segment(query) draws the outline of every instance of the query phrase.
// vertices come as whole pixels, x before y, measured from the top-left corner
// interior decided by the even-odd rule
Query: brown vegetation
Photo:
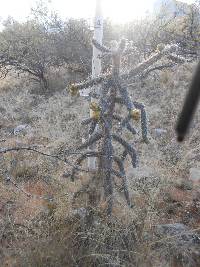
[[[141,143],[140,137],[137,133],[135,145],[139,155],[139,167],[133,170],[129,161],[125,164],[133,209],[127,206],[123,197],[123,193],[118,178],[114,181],[116,186],[114,192],[115,201],[112,216],[107,217],[104,212],[106,204],[102,198],[95,206],[91,197],[99,192],[94,182],[87,186],[87,181],[95,175],[83,171],[75,182],[71,182],[66,176],[74,161],[74,154],[67,157],[68,162],[29,151],[12,151],[1,155],[0,162],[0,266],[54,266],[133,266],[172,267],[199,266],[200,202],[199,156],[199,127],[200,119],[197,111],[192,126],[192,130],[183,145],[177,144],[174,129],[182,103],[196,65],[196,60],[160,70],[156,69],[144,77],[133,80],[127,79],[128,90],[133,100],[145,103],[148,115],[150,144]],[[81,121],[89,115],[89,105],[82,97],[71,98],[63,88],[69,83],[80,80],[87,72],[72,75],[71,71],[82,56],[77,52],[68,66],[69,73],[65,73],[66,62],[59,68],[53,64],[44,72],[47,74],[50,91],[41,93],[41,87],[29,81],[27,74],[17,78],[13,68],[0,85],[0,136],[1,148],[35,146],[37,150],[50,155],[62,155],[64,150],[74,148],[86,137]],[[136,65],[157,48],[158,43],[168,43],[167,34],[163,36],[167,39],[157,41],[155,32],[151,40],[141,43],[142,37],[135,41],[138,50],[134,55],[141,55],[137,60],[129,58],[130,67]],[[105,36],[107,43],[116,31],[106,26]],[[13,21],[4,32],[13,27],[21,28],[26,26]],[[127,31],[127,36],[131,37],[131,27],[124,27]],[[80,30],[80,22],[70,21],[75,26]],[[141,34],[145,34],[145,24],[143,24]],[[21,131],[19,125],[29,125]],[[69,51],[77,45],[73,44],[68,47]],[[133,143],[131,136],[127,135],[128,140]],[[90,32],[82,33],[89,38]],[[120,113],[125,113],[124,109],[118,109]],[[85,58],[90,59],[88,55],[84,53]],[[26,60],[30,63],[28,53]],[[167,64],[162,59],[160,63]],[[82,168],[87,169],[86,163]],[[84,51],[77,48],[80,53]],[[86,44],[90,46],[90,41]]]

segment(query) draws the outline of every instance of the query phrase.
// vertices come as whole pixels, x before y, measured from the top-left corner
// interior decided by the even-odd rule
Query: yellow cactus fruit
[[[91,102],[90,105],[90,109],[94,111],[100,111],[101,110],[97,103],[95,102]]]
[[[94,118],[95,120],[99,120],[100,116],[101,110],[97,103],[93,102],[90,103],[91,114],[91,118]]]
[[[93,111],[92,109],[91,114],[91,118],[96,119],[94,120],[99,120],[100,118],[100,111]]]
[[[138,109],[134,109],[130,111],[130,115],[133,120],[138,121],[140,120],[140,110]]]
[[[78,96],[79,95],[79,91],[76,85],[75,84],[71,84],[69,87],[69,91],[72,97],[73,96]]]

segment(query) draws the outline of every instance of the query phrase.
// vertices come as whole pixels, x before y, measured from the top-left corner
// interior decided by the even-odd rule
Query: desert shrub
[[[0,34],[0,65],[2,77],[6,77],[7,73],[14,70],[19,74],[26,73],[35,81],[40,83],[41,87],[45,89],[49,88],[48,71],[52,68],[58,68],[65,65],[66,69],[70,69],[72,72],[87,73],[90,69],[91,46],[90,43],[91,32],[87,24],[84,20],[71,20],[61,21],[56,14],[50,14],[42,4],[39,4],[37,8],[32,10],[32,16],[28,18],[26,22],[19,22],[9,18],[4,24],[4,28]],[[78,62],[82,62],[79,65]]]
[[[15,179],[15,181],[19,183],[20,182],[25,182],[29,180],[35,180],[37,177],[37,166],[31,166],[30,162],[29,164],[21,161],[21,163],[18,163],[13,169],[11,173]]]
[[[62,67],[73,77],[74,73],[86,77],[91,70],[92,46],[91,48],[92,31],[88,23],[84,20],[67,19],[63,20],[56,14],[49,11],[47,5],[40,1],[32,11],[31,15],[24,23],[9,19],[4,23],[4,27],[0,35],[0,67],[3,78],[10,70],[14,70],[18,73],[28,73],[32,80],[39,82],[43,88],[56,88],[49,76],[52,69],[56,69]],[[177,6],[178,14],[171,14],[167,8],[161,10],[154,16],[147,16],[140,20],[136,20],[122,25],[114,24],[107,20],[104,23],[104,39],[105,45],[112,40],[118,40],[123,36],[128,39],[135,48],[137,52],[129,56],[126,62],[135,65],[142,61],[155,51],[160,44],[178,43],[181,47],[186,48],[195,56],[198,54],[199,30],[199,6],[197,5],[181,5]],[[105,67],[109,69],[109,61]],[[58,87],[64,87],[60,85],[58,80]]]

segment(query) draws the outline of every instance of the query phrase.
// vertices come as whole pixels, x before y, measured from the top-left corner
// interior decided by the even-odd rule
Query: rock
[[[127,168],[127,177],[131,177],[138,178],[148,177],[156,175],[156,173],[154,172],[156,172],[155,168],[150,167],[146,166],[142,166],[138,167],[134,169],[131,167]]]
[[[165,234],[166,235],[175,235],[185,232],[183,231],[188,231],[189,228],[183,224],[179,223],[174,223],[176,224],[167,224],[157,225],[156,227],[157,233],[159,233],[161,235]]]
[[[73,215],[76,216],[77,216],[82,219],[85,218],[88,212],[87,209],[86,209],[82,207],[82,208],[75,209],[73,212]]]
[[[193,192],[180,189],[178,188],[172,187],[168,189],[167,190],[165,194],[165,200],[168,202],[186,202],[188,203],[193,201]]]
[[[182,190],[192,190],[193,188],[193,184],[191,180],[185,179],[180,179],[175,182],[175,187]]]
[[[167,130],[159,128],[157,128],[156,130],[155,128],[155,133],[157,137],[159,137],[167,133]]]
[[[160,237],[165,237],[165,238],[169,237],[173,237],[173,242],[180,246],[188,246],[188,248],[192,245],[199,245],[200,243],[200,237],[185,225],[180,223],[177,223],[173,224],[169,224],[157,225],[155,231],[156,235]]]
[[[27,124],[22,124],[24,125],[19,125],[15,128],[14,128],[13,132],[15,136],[16,135],[23,133],[21,134],[25,134],[32,128]]]
[[[193,183],[193,185],[200,185],[200,169],[198,168],[191,168],[189,172],[189,178]]]

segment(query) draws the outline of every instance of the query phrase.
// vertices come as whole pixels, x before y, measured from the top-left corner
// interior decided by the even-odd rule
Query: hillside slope
[[[91,175],[84,172],[80,174],[80,179],[72,183],[65,175],[70,169],[70,165],[53,158],[28,151],[13,152],[4,154],[0,159],[1,170],[0,175],[0,242],[2,246],[0,250],[0,266],[101,266],[183,266],[199,266],[199,243],[194,241],[196,228],[198,231],[200,219],[199,207],[200,203],[200,186],[198,173],[200,173],[199,152],[200,148],[198,131],[200,122],[198,111],[195,116],[190,135],[185,143],[177,144],[174,128],[187,90],[195,67],[195,63],[188,63],[170,70],[165,70],[135,84],[130,84],[129,89],[132,99],[145,104],[148,116],[150,144],[141,143],[140,131],[136,136],[135,141],[128,137],[138,152],[139,158],[139,166],[135,170],[127,163],[128,180],[133,207],[129,209],[126,205],[119,188],[115,193],[115,204],[112,218],[105,218],[102,212],[105,203],[98,203],[96,210],[91,210],[87,194],[80,193],[76,203],[72,203],[73,195],[86,184]],[[24,81],[9,76],[0,86],[1,148],[36,145],[38,150],[48,154],[57,155],[67,149],[74,147],[87,137],[87,130],[81,126],[81,120],[88,115],[88,104],[86,100],[80,97],[73,99],[69,96],[67,91],[56,92],[52,95],[39,95]],[[169,225],[167,232],[162,230],[164,225]],[[73,156],[66,159],[72,164]],[[166,240],[162,242],[163,238],[170,238],[170,243]],[[121,239],[117,237],[120,232]]]

